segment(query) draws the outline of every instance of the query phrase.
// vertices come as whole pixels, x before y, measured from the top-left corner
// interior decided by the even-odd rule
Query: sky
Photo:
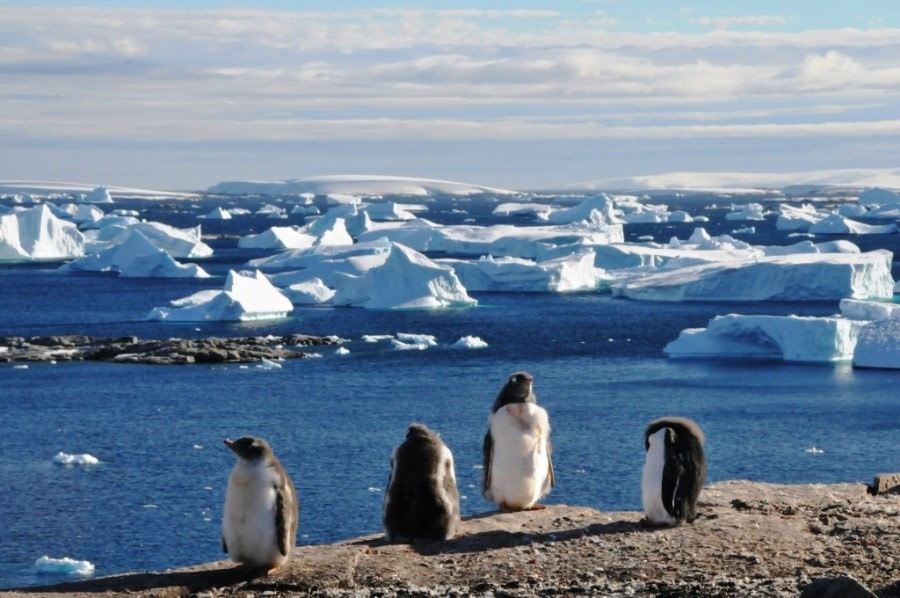
[[[62,181],[171,190],[201,190],[226,180],[279,180],[338,174],[372,174],[433,178],[522,190],[560,189],[598,182],[612,185],[628,178],[672,172],[798,172],[861,168],[897,168],[900,147],[900,15],[893,0],[850,3],[843,0],[793,1],[613,0],[393,2],[385,0],[83,2],[0,2],[0,181]]]

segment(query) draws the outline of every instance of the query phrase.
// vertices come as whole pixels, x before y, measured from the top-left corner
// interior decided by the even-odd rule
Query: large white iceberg
[[[84,255],[85,238],[72,222],[58,218],[46,204],[31,208],[0,215],[0,260],[63,260]]]
[[[128,230],[124,239],[105,250],[79,258],[61,267],[60,271],[73,272],[116,272],[123,277],[153,277],[168,278],[181,277],[204,278],[209,277],[208,273],[196,264],[180,264],[165,251],[159,248],[146,238],[140,230],[134,228]]]
[[[893,296],[894,281],[891,276],[892,253],[884,249],[859,254],[841,253],[803,253],[780,256],[763,256],[674,267],[671,260],[665,268],[650,272],[642,271],[623,272],[620,280],[609,285],[613,294],[634,299],[658,301],[790,301],[835,300],[845,298],[889,298]]]
[[[880,225],[868,225],[863,223],[838,214],[831,214],[814,224],[809,228],[809,232],[815,234],[887,234],[896,233],[898,230],[896,224]]]
[[[376,309],[412,309],[474,306],[478,302],[470,297],[452,269],[438,264],[420,253],[402,245],[394,244],[383,266],[372,268],[360,276],[338,275],[336,293],[332,300],[333,305],[355,306]]]
[[[704,328],[683,330],[677,339],[666,345],[664,351],[670,358],[707,358],[711,357],[776,359],[793,362],[848,362],[853,358],[858,336],[867,322],[836,317],[815,317],[730,314],[716,317]]]
[[[155,245],[166,252],[174,258],[204,258],[213,255],[213,249],[202,241],[201,228],[199,226],[182,229],[158,222],[141,222],[132,217],[112,216],[108,215],[97,221],[89,224],[96,228],[85,233],[89,239],[85,253],[95,253],[123,242],[130,236],[132,230],[136,230]]]
[[[241,321],[285,318],[293,308],[291,301],[269,282],[265,275],[257,270],[251,275],[230,270],[223,290],[211,290],[201,291],[171,302],[171,307],[155,307],[145,318],[149,320],[203,322],[201,321]]]
[[[900,369],[900,318],[895,317],[880,319],[865,324],[860,330],[853,356],[853,364],[858,367]]]
[[[238,247],[246,249],[276,249],[281,250],[311,247],[317,242],[317,237],[305,232],[303,227],[293,226],[274,226],[261,233],[245,235],[238,242]]]
[[[452,267],[462,283],[468,291],[520,292],[556,292],[589,291],[597,289],[602,271],[594,267],[595,256],[593,251],[588,250],[551,260],[540,262],[519,258],[486,256],[474,261],[466,260],[445,259],[438,262]]]

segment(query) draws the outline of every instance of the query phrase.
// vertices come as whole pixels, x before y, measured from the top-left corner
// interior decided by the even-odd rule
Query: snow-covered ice
[[[70,454],[60,451],[53,458],[53,462],[59,464],[67,466],[82,465],[87,466],[99,464],[100,460],[94,456],[88,453],[78,454]]]
[[[151,242],[138,228],[127,229],[124,237],[116,244],[97,253],[79,258],[62,266],[59,270],[67,272],[116,272],[123,277],[144,277],[167,278],[183,277],[196,278],[206,278],[210,275],[201,267],[196,264],[181,264],[164,251]]]
[[[730,314],[713,318],[705,328],[683,330],[677,339],[666,345],[664,351],[670,358],[742,358],[775,359],[793,362],[812,362],[816,363],[849,362],[853,357],[857,339],[866,322],[835,317],[815,317]]]
[[[37,559],[34,566],[39,574],[60,575],[69,575],[81,577],[89,577],[93,575],[95,571],[95,567],[90,561],[73,559],[69,557],[53,558],[45,555]]]
[[[365,307],[372,309],[413,309],[447,307],[468,307],[476,305],[477,301],[470,297],[452,269],[436,263],[422,254],[400,244],[393,244],[389,254],[383,265],[370,269],[360,276],[336,275],[336,293],[332,300],[333,305]]]
[[[587,250],[566,256],[541,262],[513,257],[483,257],[477,260],[464,260],[446,259],[437,261],[453,268],[465,288],[470,291],[517,292],[557,292],[588,291],[596,289],[602,277],[602,271],[594,267],[595,255],[593,251]]]
[[[31,208],[14,211],[0,216],[0,260],[62,260],[83,256],[85,252],[85,239],[74,223],[58,218],[47,205],[43,204]]]
[[[900,369],[900,318],[891,317],[886,319],[875,320],[863,325],[859,333],[852,361],[855,367]]]
[[[170,307],[154,307],[145,318],[148,320],[173,321],[243,321],[285,318],[293,309],[293,305],[289,299],[270,283],[264,274],[257,270],[250,274],[230,270],[225,284],[222,290],[207,290],[198,292],[186,297],[172,301]]]
[[[479,337],[468,335],[460,338],[452,345],[453,348],[462,349],[479,349],[488,347],[488,343]]]

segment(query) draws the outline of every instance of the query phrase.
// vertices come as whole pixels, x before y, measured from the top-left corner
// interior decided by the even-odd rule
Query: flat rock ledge
[[[177,338],[162,340],[142,339],[132,336],[113,338],[100,338],[81,335],[64,335],[25,337],[10,336],[0,337],[0,362],[100,361],[122,363],[139,363],[164,365],[206,363],[204,364],[257,362],[267,359],[272,361],[308,357],[308,353],[297,350],[297,347],[340,344],[339,338],[294,334],[282,336],[257,336],[253,337],[185,339]]]
[[[199,598],[309,596],[336,597],[417,597],[450,596],[523,597],[563,596],[766,597],[812,597],[900,596],[900,493],[871,494],[866,484],[812,485],[777,485],[733,480],[706,487],[701,496],[701,516],[694,524],[662,529],[644,527],[639,512],[601,512],[590,508],[551,505],[542,510],[514,513],[493,512],[464,519],[458,536],[448,541],[411,544],[386,544],[379,533],[327,545],[299,546],[285,566],[270,576],[255,577],[225,561],[156,573],[137,573],[0,593],[0,597],[65,596],[80,598],[126,594],[141,597],[195,596]]]

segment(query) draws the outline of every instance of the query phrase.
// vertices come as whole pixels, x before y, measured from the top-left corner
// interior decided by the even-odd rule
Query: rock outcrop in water
[[[641,525],[641,512],[602,512],[590,508],[553,505],[543,510],[514,513],[489,513],[464,519],[457,537],[448,541],[413,544],[385,544],[380,533],[327,545],[297,547],[282,570],[268,577],[254,577],[224,561],[158,573],[139,573],[8,592],[1,596],[47,595],[84,598],[102,595],[218,597],[222,596],[425,597],[448,596],[537,597],[542,596],[791,597],[900,596],[900,494],[891,485],[892,476],[880,476],[873,488],[862,484],[816,485],[778,485],[740,481],[718,483],[704,489],[700,501],[701,516],[694,524],[671,528],[649,528]]]
[[[149,340],[131,336],[115,338],[101,338],[79,335],[38,336],[29,338],[12,336],[0,337],[0,361],[13,362],[84,361],[100,361],[120,363],[172,364],[217,363],[237,363],[258,362],[265,359],[274,361],[307,357],[307,353],[297,350],[298,347],[339,344],[340,340],[335,337],[327,337],[292,334],[283,336],[257,336],[253,337]]]

